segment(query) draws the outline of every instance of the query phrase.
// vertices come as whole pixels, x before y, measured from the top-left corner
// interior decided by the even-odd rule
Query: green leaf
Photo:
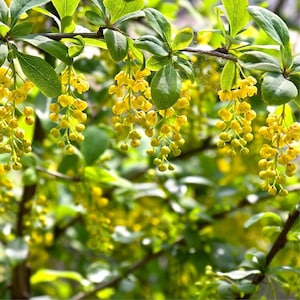
[[[128,14],[142,9],[144,5],[144,0],[132,0],[128,1],[122,0],[113,0],[115,1],[108,0],[104,0],[103,3],[110,13],[111,18],[109,22],[114,23],[119,19],[124,16]]]
[[[84,38],[85,45],[89,46],[98,47],[103,49],[107,49],[107,47],[106,43],[102,40],[91,38]]]
[[[98,26],[103,26],[107,25],[105,23],[105,19],[104,21],[103,16],[101,16],[98,12],[94,11],[87,11],[85,14],[85,15],[91,24]]]
[[[169,49],[166,43],[164,42],[160,39],[154,36],[150,35],[146,35],[137,39],[134,43],[134,45],[138,48],[143,49],[153,54],[163,56],[168,56],[169,54]]]
[[[106,30],[104,34],[105,42],[107,43],[107,47],[109,51],[111,58],[116,62],[118,62],[122,60],[126,57],[128,48],[127,38],[121,33],[117,31],[109,29],[107,30]]]
[[[2,66],[6,59],[8,54],[8,49],[6,44],[0,44],[0,67]]]
[[[194,34],[192,28],[189,27],[181,29],[176,35],[172,43],[172,50],[180,50],[184,49],[189,46],[193,39]]]
[[[154,55],[147,59],[146,64],[147,68],[154,71],[158,71],[160,69],[169,62],[169,58],[168,57],[164,57],[159,55]]]
[[[37,173],[35,168],[27,168],[23,173],[23,178],[22,178],[24,186],[25,185],[31,185],[35,184],[38,180],[38,178]]]
[[[249,6],[248,11],[253,18],[256,22],[269,36],[271,38],[280,45],[285,46],[289,45],[289,33],[287,25],[284,22],[281,18],[274,13],[267,9],[257,6]]]
[[[180,95],[181,89],[181,85],[182,85],[180,76],[171,63],[169,63],[162,67],[154,76],[151,82],[151,93],[154,104],[158,110],[166,109],[170,107],[175,104],[178,99]]]
[[[247,11],[248,4],[248,0],[222,0],[224,6],[226,10],[229,21],[230,27],[230,35],[231,37],[235,37],[244,27],[248,22],[249,18]]]
[[[119,25],[118,26],[125,22],[129,20],[145,17],[145,15],[143,11],[137,11],[132,13],[131,13],[124,16],[119,19],[115,22],[115,25]]]
[[[72,65],[72,60],[68,55],[68,48],[62,43],[40,35],[28,35],[28,36],[17,39],[26,42],[38,48],[55,57],[62,61],[68,65]]]
[[[79,4],[80,0],[52,0],[52,2],[58,13],[61,19],[62,19],[66,16],[72,16],[74,13]]]
[[[85,45],[85,42],[83,38],[79,35],[77,36],[75,36],[72,40],[72,45],[70,45],[68,51],[68,55],[72,58],[77,56],[81,54],[84,49]]]
[[[84,140],[81,144],[81,151],[85,159],[87,165],[90,165],[94,163],[104,151],[108,148],[109,144],[109,138],[106,132],[102,129],[98,128],[95,126],[90,126],[85,130],[84,135],[85,139]]]
[[[93,3],[99,8],[103,15],[103,18],[106,14],[106,9],[103,3],[103,0],[92,0]]]
[[[10,31],[10,27],[5,24],[1,22],[0,23],[0,36],[1,38],[5,38],[8,32]]]
[[[76,27],[76,25],[74,21],[73,20],[72,16],[64,16],[61,20],[61,31],[64,33],[69,33],[74,32],[74,31]]]
[[[296,56],[295,55],[292,65],[292,69],[291,67],[292,72],[290,73],[294,74],[300,72],[300,55]]]
[[[287,79],[281,73],[269,72],[266,73],[262,83],[261,90],[262,95],[263,99],[267,104],[272,105],[278,105],[286,103],[297,97],[298,93],[297,88],[293,82]]]
[[[191,63],[191,62],[184,58],[179,56],[178,55],[175,59],[175,63],[174,64],[175,66],[180,72],[181,77],[184,78],[189,79],[192,83],[194,80],[194,71],[193,66]]]
[[[10,5],[11,21],[11,28],[13,28],[17,21],[20,15],[27,11],[28,10],[34,7],[43,5],[49,2],[51,0],[13,0]]]
[[[20,238],[18,237],[7,243],[5,249],[5,253],[9,260],[13,265],[15,265],[21,262],[27,258],[29,250],[28,247],[27,243],[24,238]]]
[[[144,10],[147,20],[152,28],[157,32],[162,39],[170,45],[171,43],[171,26],[167,19],[160,12],[155,9],[151,8],[148,8]]]
[[[252,217],[245,222],[244,227],[246,229],[253,225],[259,221],[265,220],[269,223],[267,224],[281,225],[284,223],[279,215],[272,212],[264,212],[252,216]]]
[[[277,60],[272,56],[263,52],[259,51],[251,51],[243,53],[238,59],[239,64],[240,63],[243,68],[262,71],[276,72],[280,72],[281,70],[280,66]]]
[[[19,62],[23,72],[28,78],[30,80],[39,88],[42,93],[48,97],[54,97],[58,96],[61,92],[61,84],[59,80],[57,75],[52,67],[43,59],[39,57],[24,54],[15,50],[14,52]]]
[[[221,89],[225,91],[230,90],[231,90],[234,85],[236,81],[236,64],[233,62],[228,60],[225,65],[222,71],[221,76],[220,85],[221,83]]]
[[[0,0],[0,22],[7,23],[9,13],[9,9],[5,1],[4,0]]]
[[[290,105],[287,103],[284,104],[279,106],[275,109],[274,114],[280,116],[284,115],[284,124],[285,126],[289,126],[293,124],[294,122],[294,112]]]
[[[81,274],[73,271],[62,271],[47,269],[40,269],[30,277],[30,282],[33,286],[34,285],[44,282],[50,282],[55,281],[58,279],[69,279],[77,282],[83,285],[87,285],[90,283],[85,279],[83,278]]]
[[[24,36],[29,34],[32,30],[33,24],[30,22],[21,22],[23,23],[16,24],[12,29],[10,32],[10,36],[15,37]]]

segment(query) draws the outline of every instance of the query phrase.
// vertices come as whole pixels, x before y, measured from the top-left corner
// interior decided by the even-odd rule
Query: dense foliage
[[[1,299],[27,299],[42,296],[55,299],[300,299],[299,281],[300,101],[299,85],[300,79],[299,28],[292,18],[284,20],[279,3],[275,13],[264,3],[250,3],[246,0],[203,0],[196,4],[191,1],[129,0],[0,0],[0,295]]]

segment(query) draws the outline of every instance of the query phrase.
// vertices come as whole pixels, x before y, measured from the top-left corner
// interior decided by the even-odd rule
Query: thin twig
[[[75,182],[81,182],[82,180],[82,178],[78,176],[76,176],[72,177],[59,172],[53,170],[49,170],[45,168],[38,166],[37,165],[36,169],[38,172],[42,172],[54,177],[56,177],[56,178],[70,181]]]

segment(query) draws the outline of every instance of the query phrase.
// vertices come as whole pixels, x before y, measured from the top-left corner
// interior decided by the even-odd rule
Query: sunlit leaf
[[[284,223],[279,215],[272,212],[263,212],[255,215],[254,215],[249,219],[245,222],[244,227],[246,229],[260,221],[265,220],[269,223],[267,224],[281,225]]]
[[[59,14],[60,18],[62,19],[66,16],[72,16],[74,13],[77,7],[80,2],[80,0],[52,0],[52,2],[54,6]]]

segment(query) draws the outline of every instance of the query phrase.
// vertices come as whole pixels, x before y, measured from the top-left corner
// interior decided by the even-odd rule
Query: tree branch
[[[73,182],[81,182],[82,180],[82,178],[78,176],[76,176],[72,177],[59,172],[53,170],[49,170],[45,168],[38,166],[36,168],[37,171],[45,173],[51,176],[56,177],[56,178],[65,180]]]
[[[300,214],[300,210],[299,209],[295,209],[289,216],[283,228],[266,257],[266,262],[265,267],[268,267],[273,259],[282,248],[283,248],[287,241],[287,235],[291,228],[298,218]],[[252,282],[254,284],[258,284],[264,279],[265,275],[266,274],[257,274],[253,277]],[[250,298],[252,294],[247,294],[243,297],[241,298],[239,297],[235,299],[250,299]]]

